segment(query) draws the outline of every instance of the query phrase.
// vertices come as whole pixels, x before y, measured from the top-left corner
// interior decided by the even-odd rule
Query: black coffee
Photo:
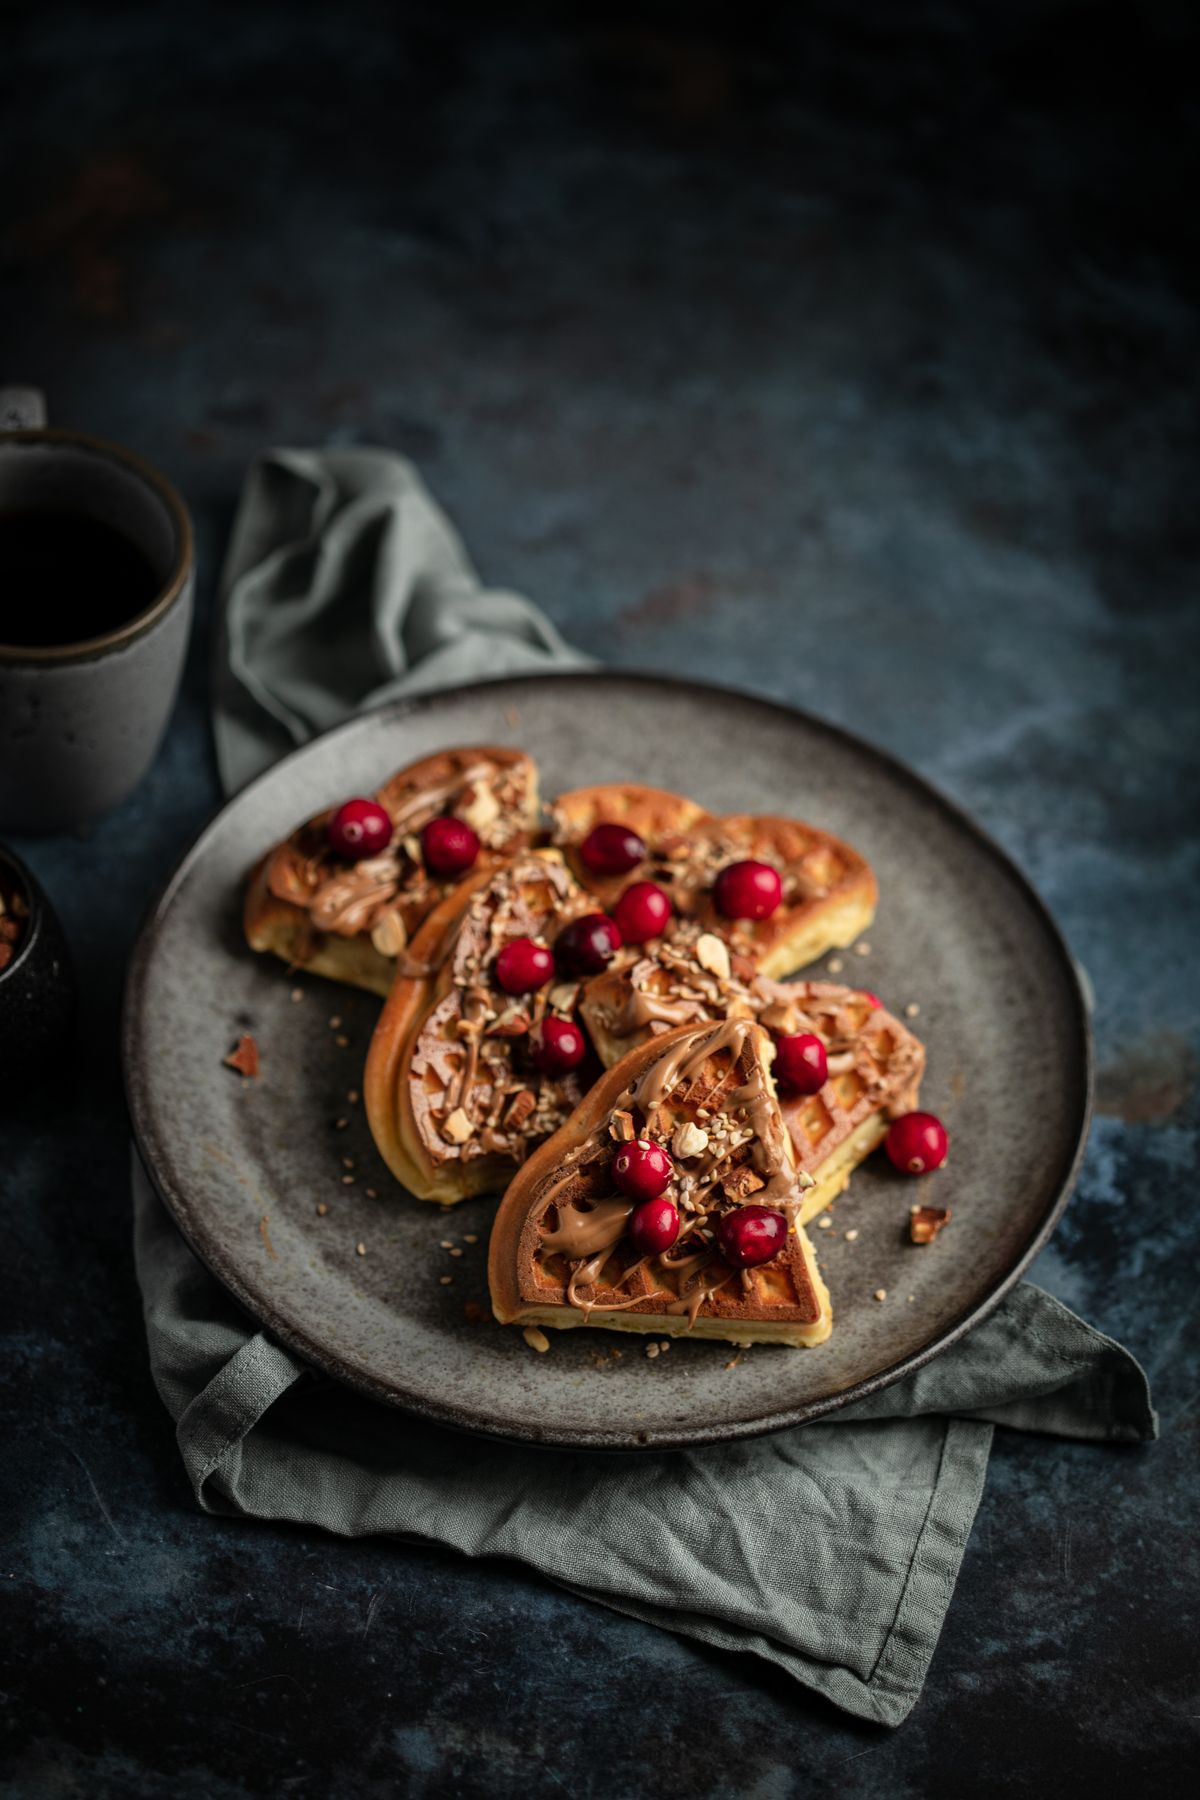
[[[34,648],[66,645],[105,635],[149,607],[163,583],[142,550],[106,522],[69,510],[32,508],[0,510],[0,643]]]

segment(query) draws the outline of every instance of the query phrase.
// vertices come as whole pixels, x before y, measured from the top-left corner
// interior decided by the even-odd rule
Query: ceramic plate
[[[123,1040],[133,1124],[147,1170],[193,1248],[251,1314],[316,1367],[377,1398],[433,1421],[496,1437],[601,1450],[683,1445],[748,1436],[816,1418],[897,1378],[943,1349],[995,1305],[1048,1236],[1071,1188],[1086,1132],[1090,1091],[1089,1029],[1075,968],[1046,911],[1011,862],[964,816],[907,769],[841,730],[753,697],[654,678],[593,673],[491,684],[391,707],[356,719],[289,756],[229,803],[192,845],[146,924],[131,966]],[[545,1355],[491,1320],[484,1265],[493,1200],[480,1197],[446,1212],[399,1190],[374,1151],[357,1093],[378,1002],[249,952],[240,933],[241,892],[249,865],[299,820],[347,795],[372,789],[399,765],[445,747],[475,742],[521,745],[538,759],[545,793],[603,780],[642,781],[686,792],[716,811],[795,814],[848,839],[875,865],[881,894],[868,957],[845,951],[842,979],[878,990],[896,1012],[915,1002],[929,1061],[921,1102],[944,1118],[953,1142],[948,1167],[919,1184],[894,1173],[880,1154],[858,1171],[828,1230],[810,1228],[834,1302],[834,1334],[815,1351],[760,1346],[739,1356],[726,1345],[676,1339],[669,1354],[650,1361],[638,1337],[583,1329],[555,1334]],[[953,1222],[928,1249],[907,1242],[908,1208],[918,1198],[953,1207]],[[261,1079],[245,1083],[222,1064],[240,1031],[253,1032],[263,1058]]]

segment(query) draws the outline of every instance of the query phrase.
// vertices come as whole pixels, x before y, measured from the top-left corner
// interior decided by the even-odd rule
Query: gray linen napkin
[[[993,1424],[1096,1441],[1143,1441],[1158,1431],[1145,1376],[1132,1357],[1033,1285],[1022,1285],[970,1336],[904,1381],[820,1424],[737,1445],[624,1458],[515,1448],[471,1440],[405,1418],[321,1378],[255,1326],[188,1250],[134,1158],[135,1246],[153,1371],[200,1506],[211,1512],[302,1522],[346,1536],[381,1533],[432,1538],[472,1555],[514,1556],[589,1599],[717,1646],[756,1652],[853,1714],[895,1726],[916,1703],[946,1612],[984,1482]],[[254,468],[245,490],[227,566],[228,665],[218,678],[217,734],[227,785],[237,785],[278,752],[368,701],[477,676],[573,659],[529,602],[480,591],[452,532],[407,465],[381,452],[273,453]]]

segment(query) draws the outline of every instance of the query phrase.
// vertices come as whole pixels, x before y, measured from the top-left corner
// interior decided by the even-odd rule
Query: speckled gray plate
[[[690,1444],[747,1436],[817,1417],[896,1378],[937,1353],[994,1305],[1048,1235],[1071,1187],[1086,1132],[1090,1090],[1089,1029],[1074,967],[1046,911],[1005,856],[959,813],[903,767],[838,730],[777,706],[716,689],[617,675],[591,674],[499,683],[399,706],[357,719],[290,756],[231,802],[193,844],[146,925],[130,970],[123,1046],[134,1127],[148,1171],[194,1249],[254,1316],[316,1366],[377,1398],[444,1424],[511,1439],[607,1450]],[[731,1368],[727,1345],[676,1340],[669,1355],[650,1362],[636,1337],[584,1330],[556,1334],[542,1356],[490,1320],[484,1265],[493,1201],[478,1198],[445,1213],[398,1190],[374,1151],[361,1107],[353,1103],[378,1002],[249,953],[239,932],[242,880],[254,859],[296,821],[348,794],[369,790],[398,765],[446,746],[473,742],[521,744],[538,759],[546,792],[602,780],[641,780],[687,792],[716,810],[794,813],[845,836],[872,860],[882,893],[868,959],[846,952],[844,979],[877,989],[897,1011],[916,1000],[929,1060],[922,1101],[946,1120],[954,1145],[947,1169],[917,1186],[874,1157],[836,1206],[834,1230],[812,1230],[835,1306],[833,1338],[812,1352],[758,1346]],[[929,1249],[907,1244],[908,1207],[918,1196],[954,1208],[954,1222]],[[253,1031],[262,1052],[262,1078],[245,1083],[221,1064],[241,1030]],[[468,1322],[469,1302],[488,1312],[484,1322]]]

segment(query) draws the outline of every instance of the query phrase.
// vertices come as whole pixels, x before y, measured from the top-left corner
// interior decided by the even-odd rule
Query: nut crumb
[[[361,1241],[356,1244],[356,1254],[361,1257],[365,1257],[366,1253],[366,1247],[364,1242]]]
[[[859,1235],[859,1231],[856,1227],[846,1231],[845,1235],[845,1239],[851,1242],[856,1241]]]
[[[904,1013],[907,1018],[916,1018],[920,1013],[920,1007],[918,1003],[914,1002],[910,1002],[904,1006]]]
[[[660,1353],[665,1353],[669,1351],[671,1347],[670,1340],[661,1340],[659,1344]]]
[[[338,1015],[330,1016],[329,1023],[330,1030],[339,1030],[342,1024],[342,1018]]]
[[[539,1353],[546,1353],[550,1347],[550,1341],[544,1332],[536,1326],[528,1326],[523,1329],[523,1336],[526,1343],[533,1349]]]
[[[707,1132],[690,1121],[684,1121],[677,1129],[673,1138],[672,1149],[676,1158],[685,1159],[700,1155],[709,1146],[709,1136]]]
[[[344,1168],[352,1170],[355,1166],[355,1159],[351,1156],[347,1155],[342,1157],[342,1163]]]
[[[464,1242],[472,1245],[478,1242],[478,1238],[477,1234],[469,1233],[464,1235]]]
[[[452,1257],[462,1257],[464,1253],[460,1247],[451,1247],[448,1254]]]
[[[355,1185],[355,1179],[353,1175],[349,1174],[344,1174],[341,1178],[342,1185],[347,1186]]]
[[[349,1047],[350,1041],[349,1037],[344,1034],[339,1034],[335,1040],[338,1047],[343,1048]]]
[[[299,988],[295,988],[291,991],[290,998],[293,1003],[300,1002],[303,998],[303,991]]]
[[[622,1109],[615,1109],[609,1124],[610,1135],[619,1141],[631,1142],[636,1134],[632,1115],[629,1111]]]
[[[656,1359],[660,1353],[659,1345],[656,1343],[649,1343],[645,1349],[645,1354],[648,1359]]]
[[[873,1297],[878,1303],[887,1299],[887,1290],[884,1288],[879,1288],[874,1291]]]
[[[316,1205],[316,1211],[317,1215],[323,1217],[328,1214],[329,1208],[326,1203],[322,1202]]]
[[[871,944],[864,940],[855,945],[855,953],[861,957],[865,957],[871,955]]]
[[[260,1062],[258,1048],[254,1037],[249,1034],[243,1034],[239,1037],[236,1047],[223,1059],[224,1065],[233,1069],[248,1079],[257,1077],[260,1071]]]
[[[368,1187],[365,1191],[366,1196],[372,1199],[378,1198],[377,1192],[374,1188]]]
[[[358,1104],[360,1096],[358,1090],[353,1089],[348,1091],[346,1096],[348,1103],[354,1105]]]
[[[926,1206],[914,1206],[910,1213],[910,1238],[913,1243],[919,1245],[930,1243],[949,1222],[952,1215],[950,1208],[938,1208]]]
[[[705,932],[700,935],[695,944],[695,958],[701,968],[714,975],[720,980],[729,980],[731,969],[729,951],[724,941],[713,933]]]
[[[347,1128],[349,1121],[345,1117],[341,1117],[335,1120],[335,1129],[340,1131]]]
[[[911,1303],[915,1301],[915,1295],[910,1293],[907,1297],[907,1302]]]
[[[828,972],[835,975],[841,973],[844,968],[844,961],[839,957],[831,958],[827,966]]]
[[[738,1354],[725,1364],[724,1368],[728,1370],[736,1368],[740,1363],[742,1355]]]
[[[824,1215],[817,1220],[818,1229],[826,1230],[830,1229],[833,1224],[832,1216]]]
[[[444,1275],[439,1278],[439,1283],[444,1286],[451,1285],[453,1281],[453,1277],[450,1275]]]

